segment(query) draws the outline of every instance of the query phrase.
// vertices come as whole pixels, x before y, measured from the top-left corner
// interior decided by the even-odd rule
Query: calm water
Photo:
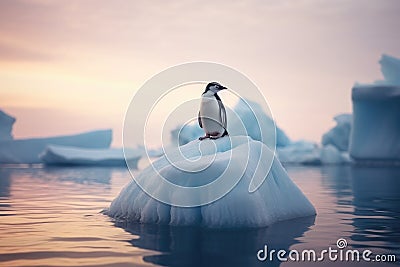
[[[287,167],[290,176],[316,206],[318,216],[278,223],[266,228],[242,230],[210,230],[199,228],[130,224],[115,222],[101,213],[118,193],[122,186],[130,180],[129,173],[123,168],[54,168],[19,166],[0,166],[0,266],[148,266],[161,265],[184,266],[278,266],[279,262],[258,262],[256,254],[265,244],[272,249],[310,249],[321,250],[330,247],[336,248],[336,239],[345,238],[348,243],[347,249],[369,249],[375,254],[397,254],[399,264],[400,253],[400,168],[331,167]],[[344,262],[329,262],[325,260],[324,265],[344,266]],[[375,266],[385,266],[389,264],[380,263]],[[372,265],[364,262],[358,266]],[[280,265],[285,266],[291,264],[287,262]],[[311,263],[302,263],[305,267]]]

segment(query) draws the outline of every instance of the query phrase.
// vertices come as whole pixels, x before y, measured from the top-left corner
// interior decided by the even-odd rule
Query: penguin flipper
[[[222,102],[223,101],[218,101],[220,112],[220,119],[222,126],[226,131],[227,128],[227,119],[226,110]]]
[[[201,129],[202,128],[203,128],[201,117],[200,112],[199,110],[198,115],[198,123]]]

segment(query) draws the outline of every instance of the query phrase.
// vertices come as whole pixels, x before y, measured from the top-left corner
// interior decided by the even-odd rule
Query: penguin
[[[224,136],[228,135],[227,128],[227,120],[226,111],[221,99],[217,93],[222,90],[227,89],[227,88],[216,82],[210,82],[206,87],[201,97],[200,109],[198,115],[198,121],[199,125],[205,132],[205,136],[199,138],[199,140],[203,140],[207,138],[212,139],[217,139]]]

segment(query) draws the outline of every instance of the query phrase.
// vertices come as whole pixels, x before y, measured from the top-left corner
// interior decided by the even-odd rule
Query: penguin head
[[[208,83],[206,87],[205,92],[212,91],[210,92],[217,93],[222,90],[226,89],[228,88],[222,85],[217,82],[210,82],[212,83]]]

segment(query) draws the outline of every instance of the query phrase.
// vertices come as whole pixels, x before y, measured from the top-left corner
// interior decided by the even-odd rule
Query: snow
[[[350,135],[352,122],[352,115],[350,114],[341,114],[336,116],[335,115],[334,119],[336,122],[336,126],[331,129],[322,136],[322,143],[324,146],[329,145],[331,145],[337,148],[338,150],[343,151],[348,151]]]
[[[349,151],[352,158],[358,162],[367,162],[372,161],[376,162],[395,163],[400,161],[400,60],[391,56],[383,54],[379,62],[381,65],[381,70],[385,80],[376,82],[374,84],[366,85],[356,84],[352,90],[353,114],[353,127],[351,135],[350,147]]]
[[[12,140],[13,139],[12,132],[12,127],[16,120],[15,118],[0,110],[0,141]]]
[[[111,166],[126,166],[124,155],[124,150],[121,148],[97,149],[87,149],[76,147],[66,146],[48,145],[44,152],[39,155],[39,158],[48,165],[76,165]],[[130,162],[130,166],[137,166],[137,163],[141,157],[142,151],[130,149],[125,149],[125,155]]]
[[[154,161],[153,165],[140,172],[120,193],[110,206],[106,214],[116,218],[145,223],[154,223],[174,225],[199,225],[212,228],[229,227],[257,227],[266,226],[278,221],[313,215],[317,212],[314,207],[301,191],[291,180],[279,161],[265,144],[245,136],[226,137],[215,140],[193,141],[167,154]],[[196,187],[206,185],[217,180],[217,176],[226,172],[228,166],[234,170],[231,174],[235,174],[236,168],[245,167],[237,183],[229,193],[215,201],[205,205],[193,207],[181,207],[160,202],[151,197],[140,188],[138,183],[147,187],[153,193],[167,197],[174,203],[182,201],[192,201],[209,195],[211,191],[207,190],[194,194],[180,194],[166,186],[166,183],[160,183],[160,173],[166,180],[178,185],[188,187]],[[269,165],[263,160],[259,162],[260,153],[271,157],[272,163],[270,171],[265,179],[255,191],[251,192],[251,185],[254,180],[261,181],[267,173]],[[190,159],[190,164],[182,164],[181,153]],[[182,171],[175,167],[176,164],[185,165],[190,171]],[[214,160],[209,164],[210,158]],[[261,163],[258,169],[257,164]],[[247,153],[242,152],[247,149]]]
[[[107,148],[110,146],[112,139],[112,129],[100,130],[74,135],[60,136],[56,137],[40,138],[23,139],[4,141],[0,141],[0,163],[42,163],[38,155],[49,145],[55,145],[72,146],[86,148]]]

